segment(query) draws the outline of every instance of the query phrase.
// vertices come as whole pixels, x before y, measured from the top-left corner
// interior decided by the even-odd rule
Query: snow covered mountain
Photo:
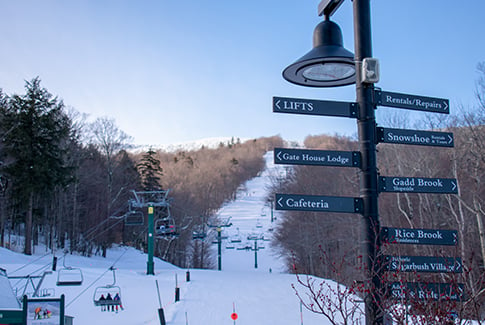
[[[167,152],[188,151],[199,150],[204,147],[213,149],[218,147],[222,142],[225,146],[229,143],[238,141],[243,142],[247,141],[249,139],[244,139],[232,137],[215,137],[211,138],[206,138],[193,141],[183,142],[171,144],[147,145],[143,145],[135,146],[134,151],[146,151],[151,148],[155,150],[161,150]]]

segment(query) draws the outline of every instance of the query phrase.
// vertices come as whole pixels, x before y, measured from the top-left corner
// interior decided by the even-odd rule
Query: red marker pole
[[[234,325],[236,324],[236,321],[238,317],[237,313],[235,311],[235,304],[233,301],[233,313],[231,314],[231,318],[234,322]]]

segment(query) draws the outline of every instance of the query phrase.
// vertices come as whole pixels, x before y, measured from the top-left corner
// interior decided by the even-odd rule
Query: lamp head
[[[313,87],[334,87],[348,85],[355,83],[356,78],[355,69],[354,55],[343,47],[342,35],[340,27],[335,23],[329,20],[324,20],[315,27],[313,38],[313,49],[294,63],[287,67],[283,72],[283,77],[288,81],[299,85]]]

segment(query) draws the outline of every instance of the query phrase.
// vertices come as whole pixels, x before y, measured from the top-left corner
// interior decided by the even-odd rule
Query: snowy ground
[[[300,311],[300,303],[290,285],[296,282],[296,276],[286,273],[282,262],[276,258],[267,240],[272,236],[271,209],[266,200],[268,186],[272,178],[285,171],[278,166],[273,166],[273,154],[266,154],[267,169],[259,176],[247,182],[238,194],[236,200],[225,205],[219,213],[221,218],[231,217],[232,226],[223,230],[223,237],[227,236],[222,245],[222,271],[212,270],[190,270],[190,282],[186,281],[187,270],[178,268],[155,258],[155,275],[146,275],[147,255],[128,247],[120,247],[109,250],[106,259],[98,256],[90,258],[68,255],[65,264],[82,271],[83,281],[81,286],[56,286],[57,272],[46,275],[42,288],[58,297],[65,294],[66,314],[74,317],[74,324],[116,324],[120,325],[149,324],[160,324],[158,313],[160,307],[156,281],[159,285],[161,301],[167,324],[180,325],[218,325],[227,324],[250,325],[262,324],[266,325],[327,324],[325,319],[306,310]],[[0,248],[0,267],[6,269],[9,276],[36,274],[51,270],[52,256],[39,248],[33,256],[25,256]],[[96,288],[113,283],[113,275],[109,268],[113,264],[116,268],[116,285],[120,287],[124,310],[119,312],[104,312],[92,302]],[[255,240],[247,240],[249,235],[257,239],[257,268],[255,268],[255,251],[239,249],[248,246],[255,247]],[[180,301],[174,302],[176,281],[180,291]],[[21,281],[11,280],[12,285],[23,290]],[[232,321],[231,315],[235,309],[239,319]],[[57,269],[62,268],[62,256]],[[27,287],[26,292],[32,292],[32,287]],[[213,245],[214,251],[217,252],[217,245]],[[240,243],[235,242],[238,238],[242,239]]]

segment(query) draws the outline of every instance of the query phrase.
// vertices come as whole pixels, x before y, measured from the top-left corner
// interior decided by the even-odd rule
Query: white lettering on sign
[[[309,112],[313,111],[314,107],[313,108],[313,103],[309,102],[297,101],[287,101],[285,100],[283,104],[283,109],[287,110],[304,111],[309,111]]]
[[[397,178],[393,178],[392,182],[394,186],[415,186],[415,184],[414,179],[407,178],[403,180],[404,179]]]
[[[431,142],[429,137],[421,136],[416,135],[418,134],[410,135],[395,135],[394,133],[390,132],[387,135],[387,140],[390,142],[398,142],[419,143],[429,143]]]
[[[300,160],[300,156],[298,155],[294,155],[287,153],[283,153],[283,160],[294,160],[298,161]]]
[[[287,206],[295,208],[312,208],[323,209],[327,209],[329,208],[329,204],[323,200],[317,201],[310,201],[303,198],[299,199],[300,200],[295,200],[292,198],[288,198],[286,201]]]
[[[390,103],[398,105],[408,105],[420,107],[427,109],[444,109],[445,107],[439,102],[433,100],[432,102],[424,101],[419,98],[395,98],[390,95],[386,95],[384,100],[388,103]]]
[[[434,239],[438,240],[439,239],[443,239],[443,236],[441,231],[437,230],[434,232],[426,232],[422,230],[418,230],[417,233],[418,234],[418,238],[423,239]]]
[[[306,154],[303,154],[302,156],[302,160],[305,161],[312,162],[310,161],[317,162],[325,162],[325,157],[323,156],[318,156]]]
[[[329,155],[328,154],[327,159],[330,162],[339,163],[343,165],[348,164],[349,162],[349,158],[346,158],[339,155],[340,156],[333,157]]]
[[[441,180],[439,179],[434,180],[430,180],[418,179],[418,186],[423,187],[443,187],[443,184]]]

